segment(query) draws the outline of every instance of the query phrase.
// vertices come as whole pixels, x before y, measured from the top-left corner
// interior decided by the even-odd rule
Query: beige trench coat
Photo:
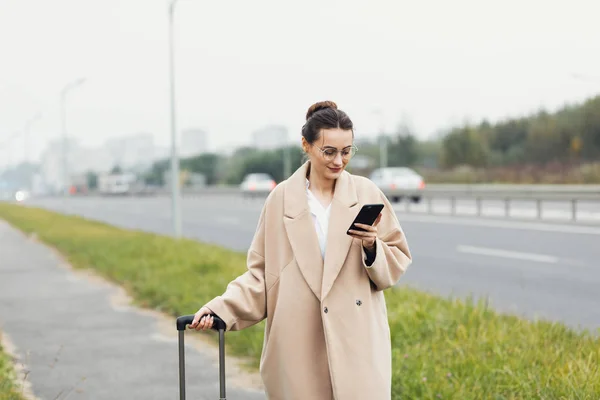
[[[287,180],[278,185],[267,198],[247,258],[247,271],[228,285],[224,294],[210,301],[206,306],[225,321],[228,330],[241,330],[267,318],[260,370],[268,398],[272,400],[384,400],[391,398],[391,354],[390,333],[383,290],[396,284],[411,262],[411,257],[405,237],[389,201],[370,180],[344,172],[337,181],[331,210],[326,253],[323,261],[307,199],[305,179],[310,162],[306,162]],[[352,238],[345,233],[363,204],[384,203],[383,217],[378,226],[375,261],[368,267],[364,261],[366,256],[359,240]]]

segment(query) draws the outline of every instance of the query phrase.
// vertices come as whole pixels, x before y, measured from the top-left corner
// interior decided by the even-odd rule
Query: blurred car
[[[423,191],[425,187],[425,183],[423,177],[413,170],[406,167],[390,167],[386,168],[379,168],[373,171],[370,178],[383,192],[392,202],[397,202],[404,198],[410,198],[413,202],[417,203],[421,201]]]
[[[26,190],[19,190],[15,192],[14,196],[14,200],[15,200],[18,202],[22,202],[30,198],[31,196],[30,192]]]
[[[268,193],[273,190],[276,186],[276,182],[269,174],[263,173],[254,173],[246,175],[246,176],[240,186],[241,191],[244,196],[249,195],[253,195],[264,194]]]

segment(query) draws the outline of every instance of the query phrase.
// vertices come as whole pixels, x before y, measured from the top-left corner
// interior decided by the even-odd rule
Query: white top
[[[309,189],[310,183],[308,179],[306,181],[306,188],[309,208],[312,215],[314,224],[321,250],[322,257],[325,258],[325,253],[327,238],[328,226],[331,207],[331,203],[327,208],[324,207]]]

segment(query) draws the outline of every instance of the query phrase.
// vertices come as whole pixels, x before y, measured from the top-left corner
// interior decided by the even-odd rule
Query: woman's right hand
[[[214,317],[210,316],[211,310],[206,307],[202,307],[199,311],[195,313],[194,319],[190,325],[190,328],[194,329],[198,331],[203,330],[209,330],[212,328],[214,321]]]

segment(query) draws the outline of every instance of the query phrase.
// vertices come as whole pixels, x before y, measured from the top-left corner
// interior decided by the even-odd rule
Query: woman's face
[[[322,178],[330,180],[334,180],[338,178],[344,170],[350,159],[353,153],[353,135],[352,130],[343,130],[339,128],[322,129],[319,138],[311,145],[302,137],[302,143],[304,151],[308,154],[311,164],[311,174],[315,173]]]

